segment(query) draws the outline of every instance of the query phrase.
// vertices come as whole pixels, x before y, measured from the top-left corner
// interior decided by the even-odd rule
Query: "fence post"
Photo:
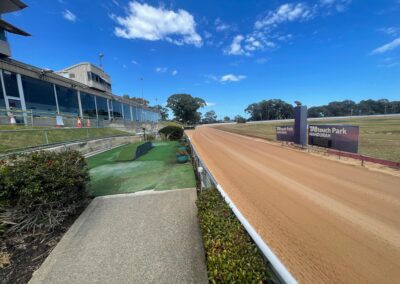
[[[30,110],[31,114],[31,122],[33,128],[34,125],[33,114],[33,110],[32,109]]]
[[[46,129],[44,132],[45,140],[46,144],[49,144],[48,135]]]
[[[87,137],[88,140],[89,138],[89,132],[88,127],[86,127]]]

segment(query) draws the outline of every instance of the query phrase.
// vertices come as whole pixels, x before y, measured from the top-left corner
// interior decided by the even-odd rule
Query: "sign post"
[[[295,112],[294,135],[294,143],[299,144],[297,145],[305,146],[307,142],[307,107],[302,105],[298,105],[294,108]]]

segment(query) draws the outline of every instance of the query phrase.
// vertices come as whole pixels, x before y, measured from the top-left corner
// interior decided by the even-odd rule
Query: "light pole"
[[[140,118],[142,123],[143,123],[143,117],[144,105],[143,90],[143,77],[140,77],[141,85],[141,95],[142,103],[141,101],[142,105],[141,116]]]

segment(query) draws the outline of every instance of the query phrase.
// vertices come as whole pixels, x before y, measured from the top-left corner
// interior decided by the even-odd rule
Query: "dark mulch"
[[[0,237],[0,284],[9,284],[28,283],[32,276],[33,272],[37,270],[46,258],[61,239],[64,234],[89,204],[89,200],[80,208],[77,213],[68,217],[61,226],[50,232],[46,231],[36,231],[35,234],[30,232],[22,233]]]

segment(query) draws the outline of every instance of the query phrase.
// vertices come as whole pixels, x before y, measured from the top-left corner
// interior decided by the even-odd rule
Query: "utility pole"
[[[144,106],[144,102],[143,87],[143,77],[140,77],[141,85],[141,95],[142,103],[141,118],[142,123],[143,121],[143,116]]]

